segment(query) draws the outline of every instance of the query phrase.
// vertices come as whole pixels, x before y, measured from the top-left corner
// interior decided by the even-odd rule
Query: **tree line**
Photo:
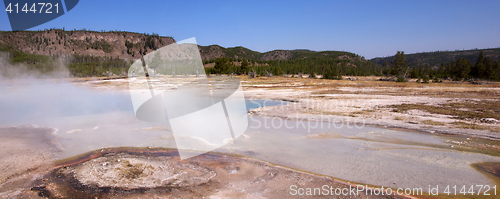
[[[408,78],[415,78],[423,82],[429,82],[431,79],[437,82],[443,79],[458,81],[475,80],[483,80],[500,81],[500,63],[484,56],[482,50],[475,64],[465,58],[460,58],[451,62],[432,67],[428,65],[408,63],[405,55],[403,51],[398,51],[395,55],[394,60],[389,64],[386,60],[382,65],[378,65],[372,62],[354,62],[348,59],[333,59],[330,57],[316,57],[286,60],[254,60],[227,58],[223,57],[204,61],[204,64],[214,63],[214,68],[205,68],[207,74],[246,74],[252,72],[259,76],[279,76],[284,74],[293,75],[307,74],[313,77],[320,75],[326,79],[342,79],[342,76],[381,76],[392,77],[395,81],[402,82],[407,81]]]
[[[381,70],[379,70],[376,64],[369,62],[355,62],[348,59],[334,59],[327,57],[316,57],[299,59],[285,60],[257,60],[237,59],[222,57],[207,61],[204,61],[204,64],[213,63],[215,64],[213,68],[206,68],[207,74],[248,74],[248,72],[253,72],[260,76],[264,76],[268,75],[279,76],[285,74],[294,75],[307,74],[311,76],[315,76],[319,74],[326,78],[333,79],[339,79],[344,75],[360,76],[381,75]]]
[[[389,76],[389,75],[396,76],[398,81],[405,81],[406,78],[416,78],[426,83],[432,78],[436,83],[442,80],[442,79],[458,81],[474,80],[481,80],[500,81],[500,64],[498,61],[494,61],[489,57],[485,57],[481,50],[476,63],[471,63],[471,61],[465,58],[460,58],[455,61],[452,61],[448,63],[443,63],[438,66],[431,67],[430,65],[426,64],[424,65],[420,64],[416,65],[412,63],[408,64],[405,57],[404,52],[397,52],[397,53],[391,67],[388,66],[387,61],[382,65],[384,75]]]
[[[58,58],[63,58],[63,64],[66,65],[71,75],[77,77],[100,76],[107,76],[126,75],[129,67],[132,63],[131,61],[127,61],[119,58],[79,55],[75,54],[71,56],[62,57],[56,56],[37,55],[23,52],[17,50],[13,50],[12,47],[0,44],[0,51],[7,53],[7,57],[10,62],[14,64],[19,63],[25,64],[28,69],[41,72],[43,74],[52,72],[56,69],[60,59]]]

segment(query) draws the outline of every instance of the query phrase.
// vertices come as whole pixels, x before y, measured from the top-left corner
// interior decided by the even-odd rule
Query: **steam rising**
[[[0,116],[0,124],[24,124],[31,122],[41,125],[50,118],[55,117],[63,117],[88,114],[93,114],[110,110],[123,109],[124,102],[101,98],[102,94],[98,92],[82,87],[77,86],[68,81],[70,74],[64,64],[65,60],[61,58],[56,61],[52,71],[44,73],[23,64],[11,64],[7,59],[8,56],[4,52],[0,58],[0,91],[2,94],[0,97],[0,109],[3,110]]]
[[[28,66],[24,64],[20,63],[11,63],[9,60],[10,54],[4,52],[0,52],[0,81],[7,79],[54,79],[67,78],[71,77],[70,73],[64,63],[68,63],[71,57],[59,57],[54,60],[50,60],[50,67],[48,71],[41,71],[33,66]]]
[[[70,82],[69,73],[64,64],[66,60],[62,59],[55,60],[53,70],[41,72],[23,64],[11,64],[8,60],[8,54],[2,54],[0,61],[0,126],[21,126],[25,125],[45,127],[51,127],[58,130],[54,132],[56,139],[64,149],[60,157],[69,157],[89,151],[107,147],[128,146],[149,146],[145,142],[152,137],[141,136],[137,129],[151,126],[150,124],[138,121],[134,116],[130,96],[124,92],[111,92],[105,93]],[[159,131],[150,131],[150,135],[157,138],[168,136],[163,129]],[[150,144],[154,146],[160,146],[160,144]],[[163,146],[170,146],[163,143]]]

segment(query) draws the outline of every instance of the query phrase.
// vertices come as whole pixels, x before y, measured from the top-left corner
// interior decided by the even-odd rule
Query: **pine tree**
[[[486,67],[484,63],[485,59],[484,58],[483,51],[480,51],[480,53],[478,57],[478,60],[475,66],[473,67],[471,72],[472,76],[474,76],[478,78],[482,78],[486,76],[485,75]]]
[[[406,71],[408,67],[408,64],[404,62],[406,62],[404,51],[397,51],[393,64],[391,68],[391,73],[392,75],[396,75],[398,78],[398,79],[402,78],[406,78]]]
[[[246,74],[248,70],[249,64],[248,60],[246,59],[245,58],[241,64],[241,67],[242,73]]]
[[[460,78],[468,78],[471,71],[472,65],[469,60],[468,60],[464,58],[459,58],[456,63],[455,71],[456,77]]]
[[[387,61],[384,61],[382,67],[382,74],[387,75],[385,76],[389,76],[390,72],[390,69],[389,69]]]
[[[150,68],[156,71],[157,69],[161,67],[163,63],[162,63],[163,61],[161,57],[161,55],[159,51],[156,51],[151,61],[151,63],[149,63],[149,68]]]
[[[228,63],[227,65],[228,59],[224,57],[220,57],[222,58],[217,58],[215,61],[215,65],[214,67],[216,71],[216,72],[220,74],[225,73],[228,68]]]

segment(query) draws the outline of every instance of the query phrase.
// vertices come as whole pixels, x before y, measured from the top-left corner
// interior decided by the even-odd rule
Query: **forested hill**
[[[85,56],[113,58],[117,58],[131,60],[139,59],[143,55],[159,48],[175,42],[172,37],[166,37],[155,34],[147,34],[119,31],[107,31],[71,30],[53,29],[41,31],[4,31],[0,32],[0,44],[4,52],[8,47],[8,49],[36,55],[59,56],[71,55],[78,56]]]
[[[481,50],[485,57],[490,57],[494,61],[500,61],[500,48],[491,48],[489,49],[480,49],[468,50],[446,51],[426,52],[422,53],[406,54],[406,63],[416,65],[428,65],[432,67],[438,66],[442,63],[446,64],[451,62],[456,61],[460,58],[464,58],[468,60],[472,63],[476,63]],[[394,56],[390,56],[388,57],[379,57],[371,59],[370,61],[378,65],[382,65],[386,61],[388,65],[391,65],[394,60]]]
[[[200,51],[205,67],[207,73],[225,73],[246,74],[251,71],[255,72],[258,76],[271,75],[279,76],[285,74],[297,74],[301,77],[301,74],[309,74],[310,77],[315,77],[316,74],[321,74],[325,78],[336,79],[340,79],[342,75],[372,75],[374,74],[381,75],[381,70],[377,69],[375,64],[368,61],[365,58],[350,52],[338,51],[314,51],[302,49],[292,50],[275,50],[263,53],[258,52],[242,47],[224,48],[217,45],[199,46]]]
[[[275,50],[263,53],[257,52],[241,46],[226,48],[222,47],[218,45],[211,45],[209,46],[199,46],[200,52],[203,60],[208,61],[213,60],[217,58],[224,57],[235,60],[239,59],[243,59],[259,61],[284,60],[305,59],[311,58],[334,59],[348,59],[352,61],[363,62],[367,61],[362,57],[353,53],[341,51],[313,51],[304,49],[290,50]]]

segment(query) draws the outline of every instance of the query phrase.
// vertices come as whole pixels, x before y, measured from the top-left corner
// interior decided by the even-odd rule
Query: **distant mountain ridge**
[[[492,58],[493,61],[500,61],[500,48],[489,48],[487,49],[477,49],[467,50],[447,51],[425,52],[421,53],[405,54],[407,63],[417,65],[425,65],[427,64],[432,67],[437,67],[442,63],[446,64],[459,59],[459,58],[463,58],[468,59],[472,63],[476,63],[479,55],[482,50],[484,55],[484,56]],[[393,65],[391,64],[394,60],[394,56],[390,56],[388,57],[379,57],[371,59],[370,61],[378,65],[383,65],[384,61],[387,61],[388,65]]]
[[[249,49],[241,46],[225,48],[218,45],[212,45],[208,46],[199,46],[201,56],[203,60],[210,60],[222,57],[237,59],[259,60],[263,61],[276,60],[288,60],[309,58],[316,57],[326,57],[334,59],[344,59],[355,60],[359,61],[366,62],[365,58],[350,52],[340,51],[314,51],[305,49],[287,50],[274,50],[262,53],[255,51]]]
[[[100,31],[51,29],[40,31],[0,31],[0,51],[6,52],[12,62],[28,64],[42,71],[50,71],[54,61],[59,57],[72,57],[66,60],[70,71],[74,76],[93,76],[119,74],[124,75],[131,62],[162,47],[177,42],[171,37],[160,36],[156,34],[147,34],[119,31]],[[226,68],[223,63],[217,66],[224,66],[224,72],[244,73],[248,70],[255,70],[262,76],[268,73],[281,74],[296,74],[305,73],[328,74],[332,77],[339,77],[343,75],[387,75],[390,67],[381,67],[385,61],[391,66],[395,56],[372,59],[368,61],[363,57],[354,53],[342,51],[314,51],[305,49],[287,50],[274,50],[262,53],[241,46],[225,48],[218,45],[198,46],[200,54],[206,68],[215,67],[217,60],[225,62],[233,68]],[[441,63],[447,64],[463,58],[467,59],[471,64],[466,65],[475,65],[481,51],[486,58],[489,69],[485,71],[499,70],[494,74],[487,77],[482,73],[476,77],[500,80],[500,69],[497,65],[500,58],[500,48],[455,51],[443,51],[406,54],[406,61],[411,66],[428,65],[436,70]],[[450,65],[450,74],[444,73],[442,75],[456,74],[453,68],[458,68]],[[241,66],[244,60],[248,60],[250,68]],[[436,76],[428,72],[420,71],[430,76]],[[222,73],[214,69],[211,73]],[[470,76],[474,76],[477,72],[471,72]],[[484,69],[478,68],[478,74]]]

